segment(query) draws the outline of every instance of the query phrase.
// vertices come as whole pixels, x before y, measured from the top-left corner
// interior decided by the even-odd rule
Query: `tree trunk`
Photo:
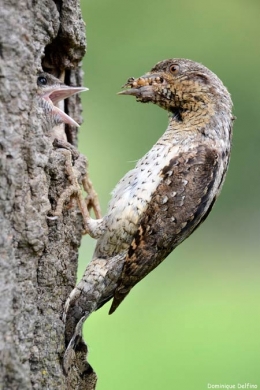
[[[85,52],[85,27],[82,19],[78,0],[0,0],[1,16],[0,63],[1,107],[0,162],[0,221],[1,225],[0,246],[0,389],[8,390],[51,389],[90,389],[95,387],[86,385],[87,380],[80,379],[73,384],[65,375],[62,362],[65,348],[62,316],[64,303],[76,281],[77,260],[82,230],[82,219],[76,206],[66,206],[61,217],[53,220],[47,218],[48,213],[54,208],[59,195],[69,183],[64,166],[65,159],[60,150],[53,147],[49,128],[35,98],[37,72],[44,70],[58,77],[64,74],[66,84],[81,85],[82,77],[79,63]],[[77,96],[71,98],[65,109],[76,121],[80,121],[80,104]],[[66,126],[67,141],[75,145],[77,138],[75,130]],[[83,177],[85,169],[84,163],[80,169]]]

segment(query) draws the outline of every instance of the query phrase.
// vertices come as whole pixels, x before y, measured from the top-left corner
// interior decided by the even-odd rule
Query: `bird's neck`
[[[194,137],[206,137],[212,139],[221,139],[229,143],[230,135],[230,131],[232,118],[231,111],[223,107],[218,108],[208,105],[205,107],[201,107],[197,110],[192,109],[181,110],[177,110],[169,114],[169,123],[166,131],[161,138],[161,141],[170,142],[174,140],[178,141],[179,140],[187,137],[188,133]]]

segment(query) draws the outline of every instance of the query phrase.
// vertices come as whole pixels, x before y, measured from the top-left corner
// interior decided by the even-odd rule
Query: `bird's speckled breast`
[[[162,179],[160,172],[163,168],[176,155],[179,150],[179,146],[174,146],[169,143],[163,144],[156,144],[143,158],[139,160],[135,168],[128,172],[118,183],[113,192],[112,200],[110,201],[107,214],[104,219],[109,222],[109,226],[102,237],[98,241],[95,255],[105,253],[111,255],[128,248],[132,240],[133,235],[137,229],[140,218],[143,214],[154,192]]]

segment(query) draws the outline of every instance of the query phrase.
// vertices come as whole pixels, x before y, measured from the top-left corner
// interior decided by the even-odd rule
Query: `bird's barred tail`
[[[123,262],[122,262],[121,254],[111,259],[102,259],[98,258],[91,261],[87,267],[83,277],[76,287],[72,291],[66,302],[64,310],[63,320],[65,324],[65,340],[67,346],[71,341],[73,337],[74,341],[80,333],[81,336],[81,330],[84,320],[94,311],[98,309],[109,300],[112,298],[116,289],[118,280],[122,271]],[[115,305],[118,306],[122,299]]]

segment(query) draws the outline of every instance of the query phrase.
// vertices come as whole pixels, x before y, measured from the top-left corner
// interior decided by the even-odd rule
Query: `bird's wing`
[[[212,194],[219,192],[213,188],[216,184],[216,178],[219,166],[217,152],[209,147],[201,145],[198,148],[186,153],[181,153],[170,161],[168,165],[161,170],[162,180],[153,194],[145,213],[141,219],[139,227],[131,243],[115,293],[111,308],[109,313],[112,314],[134,285],[142,279],[166,258],[170,254],[172,250],[193,232],[206,217],[210,211],[216,199]]]

